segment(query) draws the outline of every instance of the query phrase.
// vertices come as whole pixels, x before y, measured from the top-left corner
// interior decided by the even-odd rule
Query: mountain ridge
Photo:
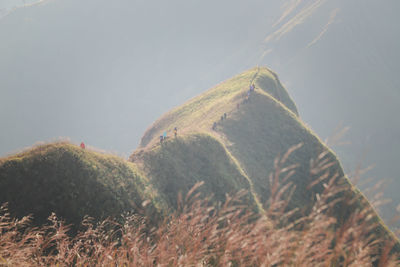
[[[11,188],[9,192],[19,192],[21,200],[9,195],[1,195],[18,204],[10,203],[11,210],[17,208],[19,217],[30,209],[23,206],[27,203],[32,204],[31,210],[40,209],[47,214],[40,214],[41,223],[47,218],[49,212],[54,211],[76,223],[87,213],[100,219],[105,215],[112,216],[130,210],[134,213],[150,212],[155,221],[179,208],[179,195],[187,195],[192,187],[201,182],[206,182],[199,191],[216,206],[224,201],[227,195],[246,189],[245,201],[249,208],[264,214],[263,208],[268,202],[275,189],[273,184],[274,174],[283,188],[293,188],[283,196],[288,198],[287,211],[292,210],[297,218],[308,215],[318,195],[323,192],[327,183],[333,183],[342,190],[332,201],[336,201],[332,212],[337,221],[336,226],[341,227],[349,218],[352,211],[365,209],[372,212],[372,221],[376,224],[371,233],[382,239],[395,241],[394,251],[400,251],[400,244],[395,236],[387,228],[363,194],[353,186],[345,175],[340,162],[336,156],[299,118],[296,106],[275,74],[267,68],[256,67],[225,81],[167,113],[154,123],[144,134],[142,143],[129,159],[131,162],[80,148],[71,144],[51,144],[38,147],[26,152],[0,160],[0,188]],[[40,204],[34,201],[39,187],[36,182],[49,186],[48,199],[39,199]],[[71,200],[70,194],[80,197],[88,195],[93,204],[79,198]],[[72,210],[72,214],[63,213],[67,204],[77,208]],[[60,197],[59,201],[53,205],[42,207],[55,198]],[[158,137],[168,131],[167,138],[161,142]],[[81,185],[90,184],[77,191],[75,184]],[[172,136],[174,127],[178,127],[177,137]],[[250,90],[249,86],[254,84],[256,89]],[[60,184],[65,186],[62,195]],[[18,191],[21,184],[25,190]],[[98,208],[90,214],[92,207]],[[0,199],[3,203],[8,199]]]
[[[353,209],[372,209],[378,226],[374,230],[380,235],[397,240],[382,222],[379,216],[362,193],[354,187],[346,176],[339,160],[333,151],[324,144],[299,118],[294,105],[283,86],[276,91],[272,90],[279,80],[268,68],[254,68],[224,82],[168,112],[158,120],[147,130],[137,151],[132,155],[131,160],[143,160],[156,149],[160,151],[171,142],[201,133],[207,134],[222,144],[232,157],[237,169],[242,170],[248,179],[255,199],[262,203],[267,201],[271,192],[271,188],[269,174],[273,173],[276,167],[277,157],[284,155],[295,147],[290,156],[286,160],[286,165],[279,167],[284,169],[293,168],[289,181],[284,182],[283,186],[291,184],[296,187],[289,204],[289,209],[298,209],[299,216],[304,216],[315,201],[314,196],[324,190],[324,181],[314,184],[314,180],[318,179],[320,174],[326,177],[336,177],[334,183],[343,188],[344,192],[341,196],[345,199],[352,199],[352,205],[343,201],[337,204],[334,209],[339,225],[344,224]],[[248,86],[254,82],[256,89],[247,97]],[[167,139],[160,144],[158,137],[167,131]],[[178,127],[178,135],[175,139],[171,133],[174,127]],[[181,168],[192,170],[191,165],[182,164]],[[323,164],[322,171],[315,167],[319,164]],[[191,186],[200,180],[191,180]],[[254,75],[260,71],[267,75]],[[212,127],[213,122],[217,123],[216,128]],[[146,162],[151,165],[158,162]],[[292,103],[292,110],[287,107]],[[198,112],[205,107],[205,112]],[[213,96],[220,97],[216,101]],[[229,115],[224,117],[225,111]],[[180,150],[173,153],[180,154]],[[282,176],[278,179],[287,179]]]
[[[220,116],[233,113],[237,110],[237,104],[243,104],[250,86],[255,78],[259,79],[262,85],[260,93],[264,93],[273,98],[298,116],[297,108],[287,92],[278,79],[276,74],[266,67],[255,67],[224,82],[191,99],[182,105],[173,109],[165,114],[146,130],[140,142],[139,149],[147,147],[150,142],[153,144],[157,142],[159,137],[165,131],[172,133],[174,126],[167,124],[172,121],[179,125],[179,132],[183,133],[192,132],[206,132],[210,133],[213,123],[220,121]],[[184,120],[186,118],[190,119],[190,122]],[[168,125],[167,129],[164,125]]]

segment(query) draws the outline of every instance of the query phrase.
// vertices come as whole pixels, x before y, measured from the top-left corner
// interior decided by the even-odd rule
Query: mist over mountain
[[[397,111],[400,100],[398,68],[400,37],[397,15],[400,5],[396,0],[381,2],[370,0],[260,1],[155,1],[55,0],[15,10],[0,19],[0,120],[2,128],[0,135],[0,154],[4,155],[36,142],[64,136],[128,156],[137,145],[143,132],[149,124],[167,110],[178,105],[216,83],[257,64],[266,64],[278,73],[298,106],[301,118],[323,138],[328,137],[339,123],[351,127],[348,138],[353,145],[336,148],[347,170],[353,169],[356,161],[366,153],[365,164],[377,164],[371,175],[378,178],[397,179],[400,124]],[[396,181],[389,188],[389,197],[396,198],[399,185]],[[392,208],[385,214],[390,218]]]

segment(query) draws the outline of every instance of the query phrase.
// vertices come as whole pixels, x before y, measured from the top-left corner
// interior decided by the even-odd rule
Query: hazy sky
[[[45,1],[47,0],[1,0],[0,3],[0,9],[5,9],[9,10],[17,7],[21,7],[25,5],[29,5]]]
[[[46,1],[48,0],[0,0],[0,19],[11,12],[11,11],[15,11],[16,8],[20,8],[24,6],[30,6],[30,5]]]
[[[40,2],[44,0],[1,0],[0,3],[0,8],[8,9],[22,6],[28,4],[30,4]]]

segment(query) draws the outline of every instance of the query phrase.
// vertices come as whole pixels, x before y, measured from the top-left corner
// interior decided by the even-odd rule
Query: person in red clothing
[[[84,142],[81,142],[80,147],[83,149],[85,149],[85,145]]]

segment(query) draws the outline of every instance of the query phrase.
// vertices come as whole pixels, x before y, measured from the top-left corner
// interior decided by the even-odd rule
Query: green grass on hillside
[[[268,75],[265,69],[261,69],[256,77],[255,76],[254,82],[258,88],[262,90],[280,102],[285,106],[291,111],[297,115],[298,115],[298,111],[294,101],[291,98],[287,91],[281,83],[276,73],[275,73],[270,70],[268,70],[273,77],[273,79]]]
[[[221,116],[226,112],[229,116],[235,112],[237,103],[241,104],[246,96],[250,83],[254,81],[259,90],[263,90],[267,93],[278,96],[287,107],[297,114],[296,106],[280,83],[275,74],[266,68],[254,68],[220,84],[200,95],[194,98],[183,105],[174,109],[163,116],[158,120],[147,130],[142,139],[140,144],[141,148],[152,146],[158,142],[158,138],[165,130],[171,135],[173,131],[174,127],[178,126],[180,134],[186,134],[196,132],[210,132],[213,123],[219,121]]]
[[[251,194],[249,182],[239,171],[234,163],[227,154],[222,144],[211,136],[203,134],[196,134],[185,137],[180,137],[169,140],[147,152],[142,157],[144,161],[144,169],[151,179],[151,183],[164,195],[168,204],[173,207],[177,207],[177,196],[179,192],[184,196],[198,182],[205,181],[200,190],[204,196],[214,195],[214,201],[224,202],[226,194],[234,194],[243,189],[248,190],[247,201],[252,205],[256,204]]]
[[[21,217],[30,214],[34,214],[34,224],[43,224],[52,211],[70,223],[78,225],[86,214],[98,220],[111,216],[119,216],[125,211],[145,212],[140,205],[146,200],[151,200],[154,205],[150,205],[146,210],[156,216],[156,209],[152,206],[157,206],[156,201],[157,197],[144,176],[140,175],[135,165],[117,157],[82,149],[77,146],[66,143],[51,143],[53,144],[42,145],[16,155],[0,159],[0,203],[8,202],[13,216]]]
[[[218,130],[223,133],[225,137],[230,143],[227,147],[242,164],[247,173],[254,183],[256,191],[264,203],[268,198],[269,187],[268,176],[274,169],[274,161],[277,156],[282,156],[292,147],[302,143],[302,147],[295,151],[288,159],[287,165],[298,164],[295,174],[290,180],[295,182],[297,186],[296,194],[293,197],[293,203],[303,203],[311,201],[312,192],[306,190],[307,185],[312,182],[313,177],[310,177],[310,160],[317,158],[319,154],[323,152],[325,148],[318,138],[317,138],[300,123],[296,116],[289,112],[277,102],[273,99],[263,94],[255,92],[255,94],[250,97],[249,102],[243,105],[233,118],[228,119],[221,124]],[[336,162],[334,170],[332,172],[336,171],[343,177],[343,171],[335,156],[332,153],[329,155],[331,160]]]

